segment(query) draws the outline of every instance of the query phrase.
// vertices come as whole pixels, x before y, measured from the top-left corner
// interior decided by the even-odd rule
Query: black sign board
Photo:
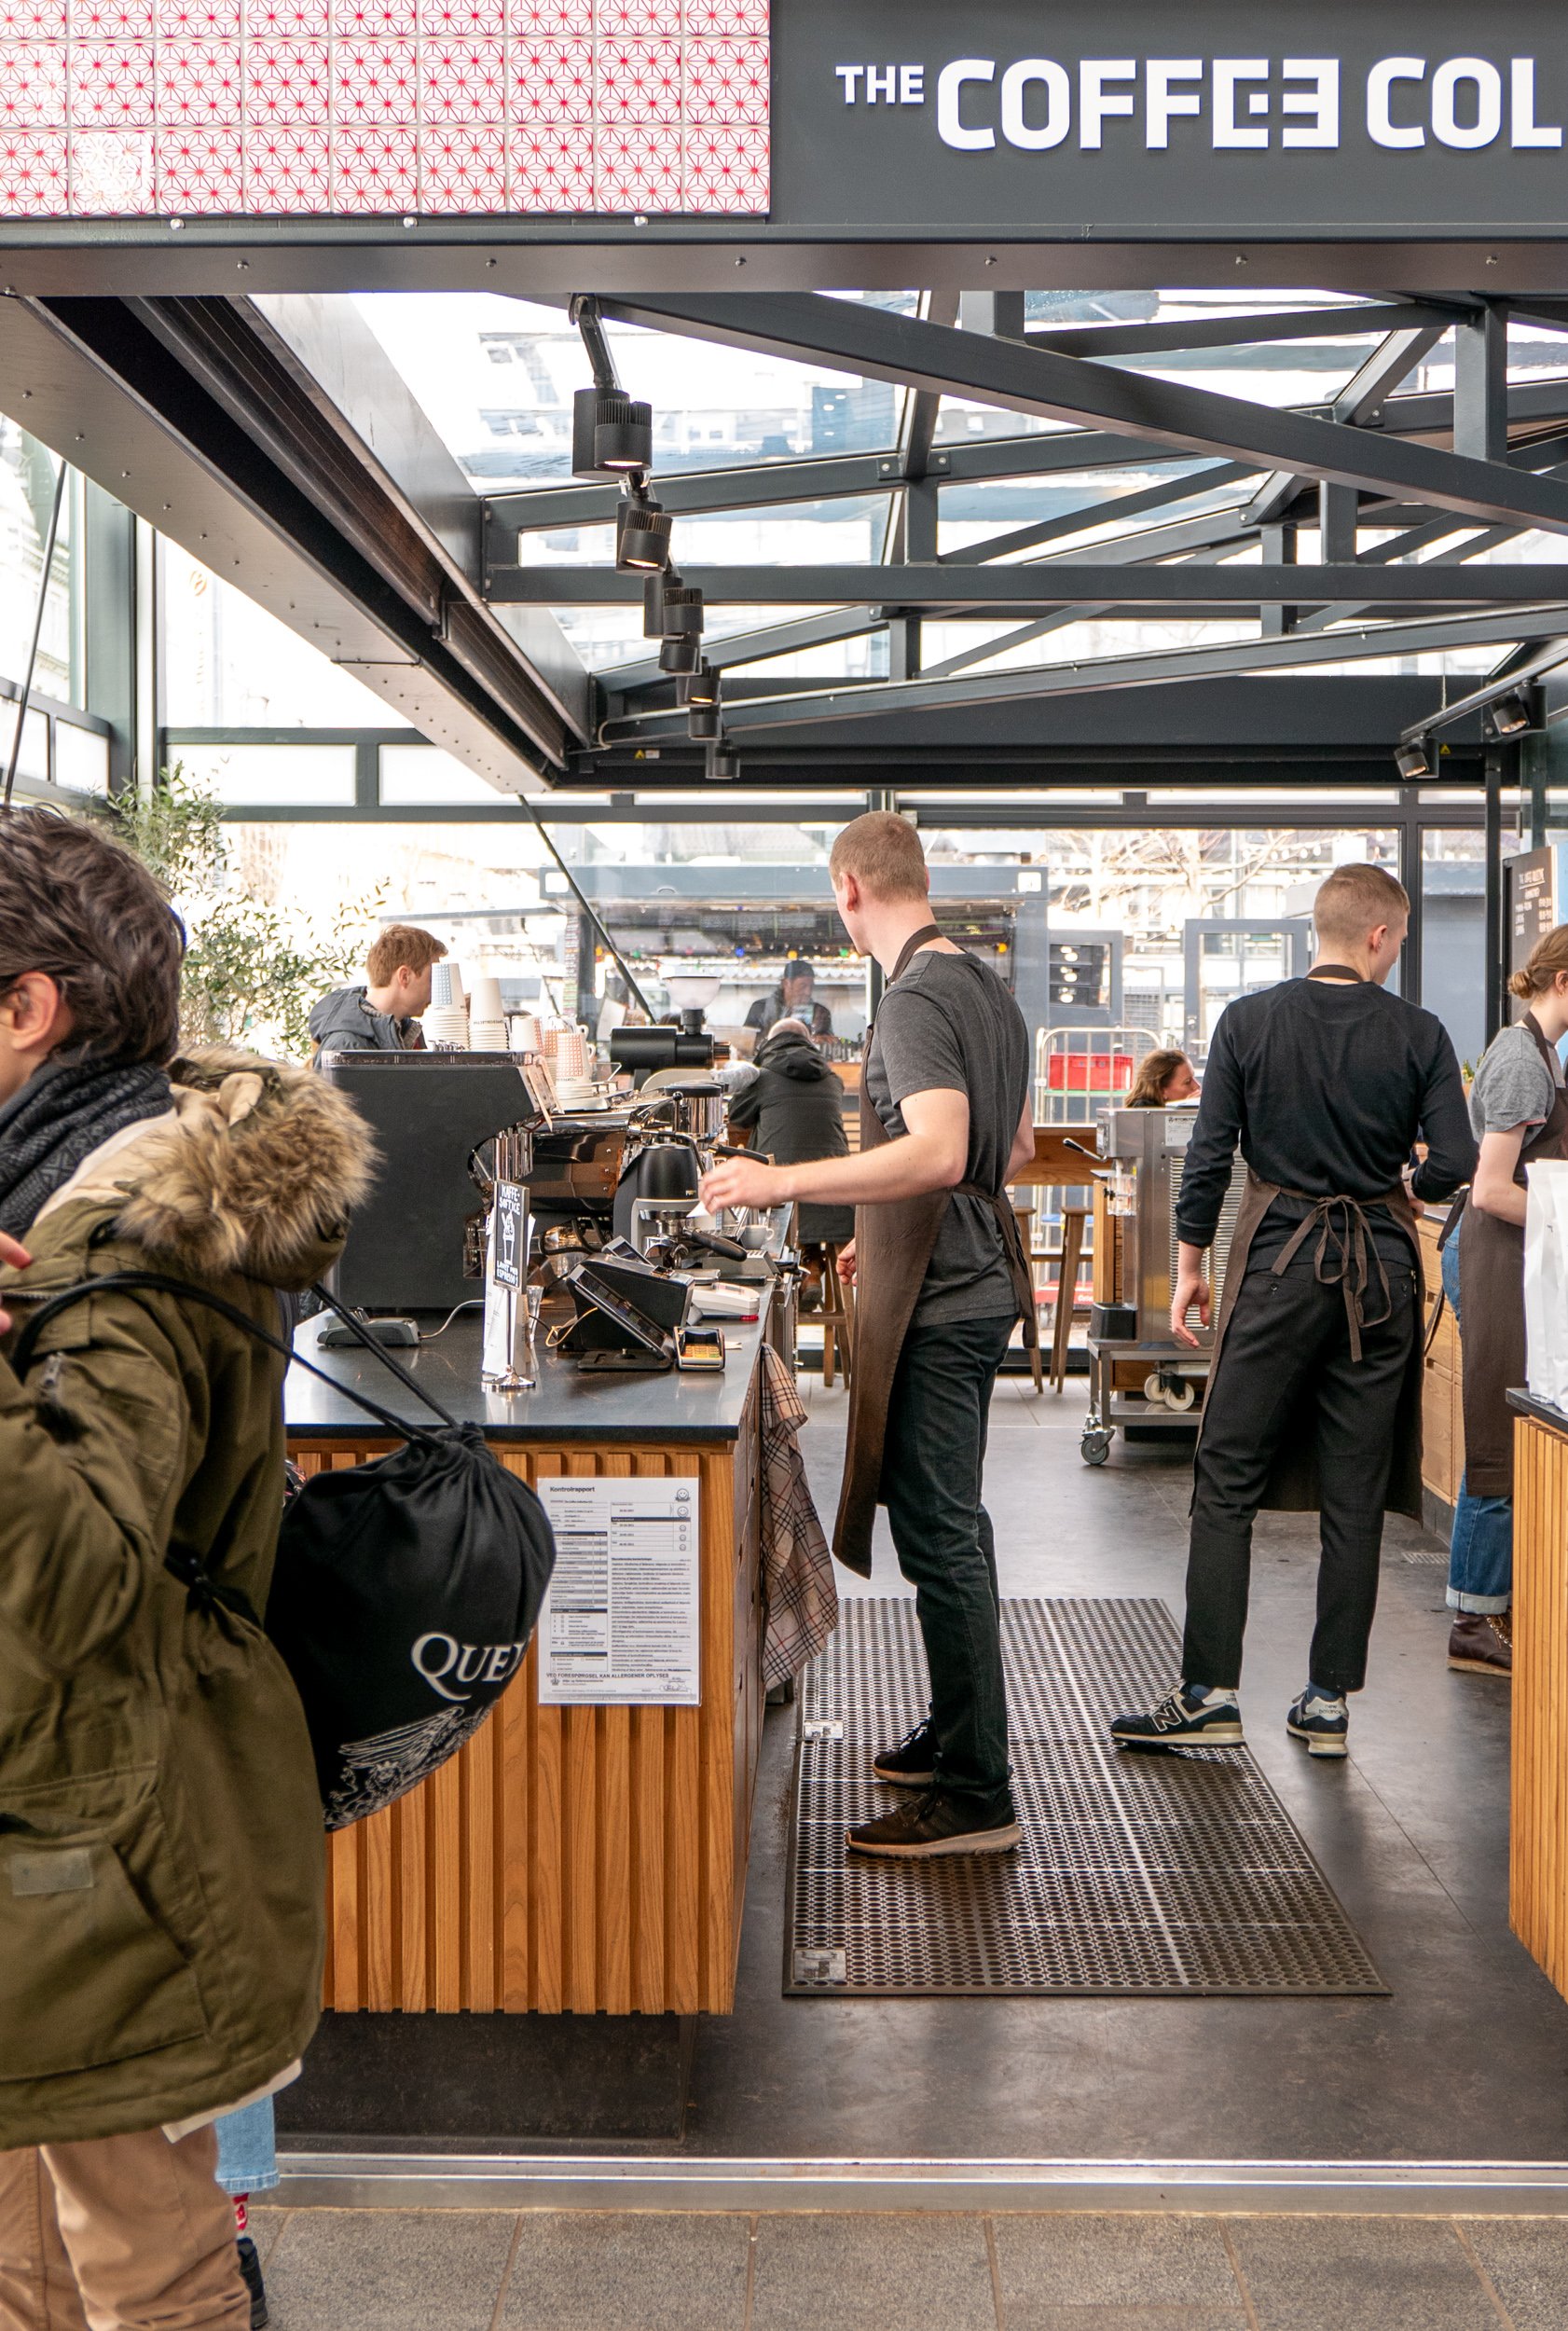
[[[498,1180],[494,1189],[492,1233],[493,1244],[493,1276],[496,1286],[516,1291],[521,1290],[526,1255],[527,1189],[521,1184]]]
[[[1293,241],[1388,233],[1405,238],[1563,228],[1568,204],[1568,12],[1543,0],[1506,0],[1483,9],[1453,0],[1202,0],[1177,10],[1159,0],[1108,9],[1092,0],[1061,0],[1046,11],[1003,1],[777,0],[773,18],[773,222],[918,237],[940,230],[1170,239],[1287,234]]]
[[[1535,944],[1561,921],[1559,897],[1560,848],[1547,847],[1505,860],[1508,924],[1508,967],[1510,973],[1523,968]]]

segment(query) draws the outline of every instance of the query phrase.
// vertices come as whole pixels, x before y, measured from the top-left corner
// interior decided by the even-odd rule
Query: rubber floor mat
[[[1150,1598],[1010,1599],[1001,1612],[1016,1800],[1025,1841],[1017,1854],[899,1864],[846,1855],[844,1829],[891,1807],[899,1794],[872,1778],[870,1758],[917,1723],[928,1703],[925,1663],[911,1600],[856,1598],[845,1600],[836,1636],[805,1676],[800,1690],[784,1977],[786,1995],[1366,1995],[1387,1989],[1295,1826],[1247,1751],[1123,1752],[1111,1745],[1105,1728],[1115,1713],[1153,1705],[1179,1669],[1179,1641],[1165,1605]]]

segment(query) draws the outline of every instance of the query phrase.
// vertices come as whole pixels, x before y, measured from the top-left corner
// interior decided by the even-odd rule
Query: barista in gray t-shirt
[[[1520,1024],[1502,1030],[1486,1052],[1476,1073],[1469,1096],[1470,1123],[1478,1143],[1488,1134],[1540,1125],[1549,1115],[1556,1093],[1564,1083],[1561,1067],[1550,1069],[1529,1028]]]
[[[976,959],[928,952],[917,954],[879,1006],[864,1066],[866,1090],[885,1131],[897,1139],[906,1132],[900,1104],[911,1095],[940,1089],[962,1092],[969,1102],[969,1153],[965,1179],[985,1191],[1002,1187],[1017,1125],[1028,1097],[1028,1037],[1021,1014],[999,979]],[[978,1198],[956,1194],[946,1208],[913,1318],[920,1327],[1016,1314],[1012,1285],[995,1210]]]

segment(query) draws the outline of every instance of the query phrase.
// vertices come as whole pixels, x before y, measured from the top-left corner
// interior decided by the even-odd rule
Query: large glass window
[[[163,541],[161,550],[160,607],[166,721],[174,727],[396,727],[408,725],[391,705],[297,634],[172,542]]]
[[[0,418],[0,673],[20,684],[24,676],[36,612],[43,558],[59,465],[47,449],[10,421]],[[34,680],[35,693],[79,705],[83,682],[78,623],[76,618],[76,567],[73,553],[79,501],[69,479],[60,519]],[[5,735],[8,755],[11,719],[0,714],[0,734]]]

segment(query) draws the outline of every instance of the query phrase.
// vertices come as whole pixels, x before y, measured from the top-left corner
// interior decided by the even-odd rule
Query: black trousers
[[[999,1632],[999,1599],[992,1524],[982,1501],[982,1481],[991,1391],[1014,1323],[1011,1315],[909,1330],[902,1347],[889,1403],[880,1486],[901,1573],[916,1590],[916,1610],[928,1662],[937,1748],[934,1771],[941,1787],[984,1798],[988,1810],[999,1810],[1010,1800],[1006,1697]]]
[[[1383,1516],[1396,1414],[1418,1321],[1414,1268],[1408,1248],[1383,1262],[1390,1281],[1390,1317],[1362,1331],[1362,1358],[1353,1362],[1342,1290],[1315,1278],[1311,1237],[1279,1276],[1271,1267],[1279,1247],[1251,1256],[1208,1396],[1195,1470],[1182,1675],[1190,1685],[1234,1689],[1240,1680],[1249,1587],[1252,1526],[1286,1431],[1304,1429],[1313,1435],[1321,1485],[1321,1547],[1316,1619],[1308,1664],[1309,1679],[1341,1692],[1362,1688],[1376,1602]],[[1375,1271],[1364,1307],[1374,1316],[1382,1306]]]

